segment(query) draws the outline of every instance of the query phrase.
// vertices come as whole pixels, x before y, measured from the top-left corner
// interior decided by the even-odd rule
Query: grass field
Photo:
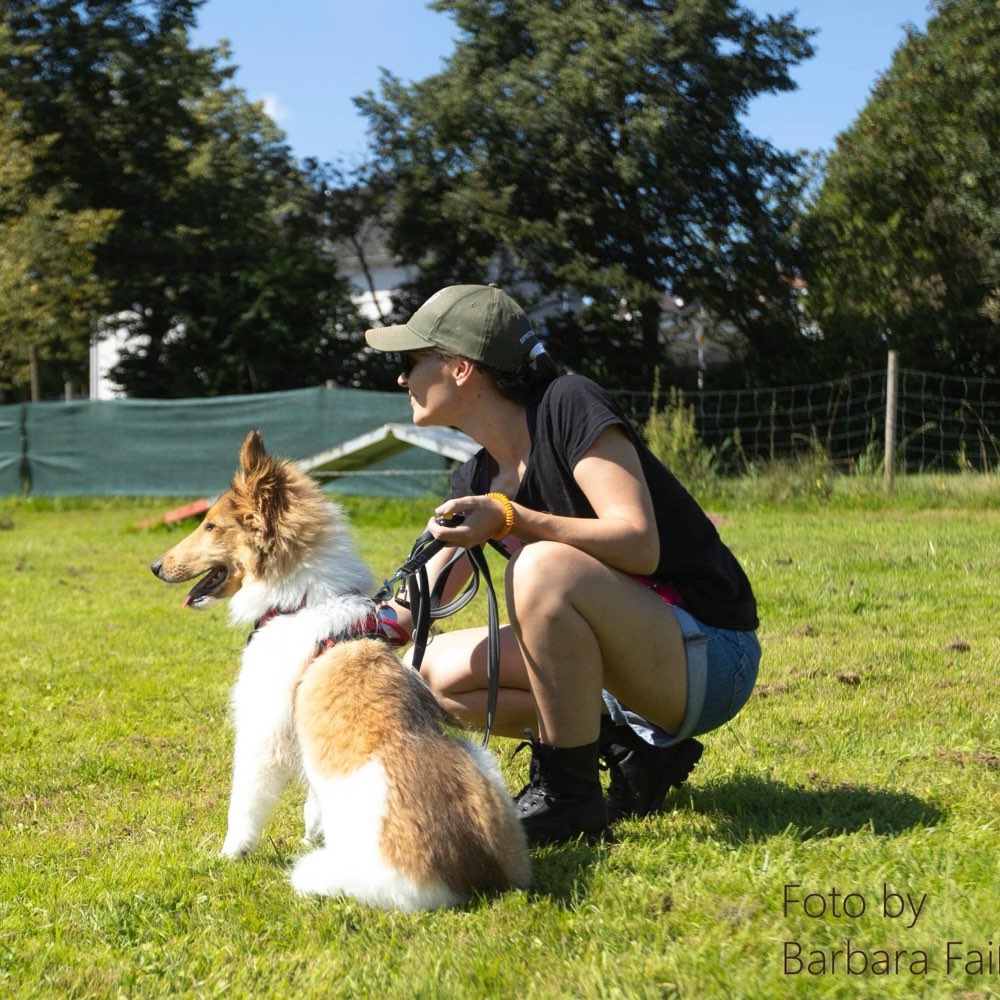
[[[222,608],[196,614],[180,606],[183,591],[156,582],[146,566],[187,529],[135,530],[135,523],[169,505],[150,501],[0,501],[0,994],[13,997],[494,997],[545,998],[1000,997],[1000,746],[996,588],[1000,573],[1000,499],[995,478],[968,492],[934,483],[890,503],[849,497],[764,504],[737,495],[718,508],[721,532],[748,569],[761,605],[764,657],[758,689],[736,722],[707,737],[704,760],[660,815],[622,824],[615,845],[553,847],[534,851],[535,886],[443,913],[408,915],[372,911],[342,900],[299,900],[286,884],[286,869],[299,852],[301,793],[289,791],[269,827],[264,847],[241,864],[221,860],[230,755],[227,696],[244,636],[228,628]],[[351,500],[355,535],[377,576],[399,565],[428,511],[427,504]],[[526,754],[510,760],[511,742],[494,740],[512,788],[523,778]]]

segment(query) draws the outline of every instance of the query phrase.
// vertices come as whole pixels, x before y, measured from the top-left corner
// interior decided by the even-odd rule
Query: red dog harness
[[[379,609],[373,606],[366,616],[354,622],[344,629],[326,636],[317,642],[314,656],[317,656],[340,642],[365,638],[382,640],[393,647],[401,647],[409,641],[409,637],[404,628],[395,620],[381,613]],[[303,598],[298,607],[292,608],[270,607],[254,622],[254,626],[247,638],[248,645],[260,629],[274,618],[282,615],[293,614],[305,607],[307,598]]]

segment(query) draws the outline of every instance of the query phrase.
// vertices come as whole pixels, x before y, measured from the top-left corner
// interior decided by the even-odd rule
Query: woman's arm
[[[659,563],[659,541],[650,494],[641,470],[638,453],[621,428],[612,426],[603,430],[577,463],[573,471],[574,478],[594,510],[596,518],[565,517],[537,511],[515,504],[512,534],[525,543],[543,540],[557,541],[578,548],[608,565],[628,573],[649,575]],[[436,509],[439,515],[461,510],[467,518],[459,528],[430,528],[436,536],[454,544],[469,546],[484,541],[500,530],[504,522],[501,505],[486,496],[451,499]]]

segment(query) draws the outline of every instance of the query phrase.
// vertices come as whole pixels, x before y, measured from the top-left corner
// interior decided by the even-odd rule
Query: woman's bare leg
[[[441,705],[469,727],[481,728],[485,727],[487,700],[487,630],[483,628],[469,628],[435,635],[426,649],[420,672]],[[493,731],[497,735],[520,738],[525,729],[537,727],[535,706],[518,645],[509,625],[500,629],[500,682]]]
[[[501,669],[495,732],[500,735],[519,737],[525,728],[538,728],[540,739],[553,745],[575,746],[596,740],[602,708],[601,689],[606,688],[633,710],[670,732],[678,730],[683,718],[686,696],[686,663],[681,632],[669,607],[646,587],[574,548],[553,542],[539,542],[525,547],[512,559],[507,572],[507,600],[513,625],[500,628]],[[471,628],[438,634],[428,646],[420,672],[442,705],[467,725],[482,728],[486,719],[486,628]]]
[[[667,605],[645,586],[568,545],[545,541],[525,546],[511,561],[507,575],[507,600],[513,629],[521,648],[524,669],[534,697],[542,741],[554,746],[580,746],[598,738],[602,686],[612,692],[622,703],[669,732],[676,731],[683,720],[686,698],[686,663],[683,639],[677,621]]]

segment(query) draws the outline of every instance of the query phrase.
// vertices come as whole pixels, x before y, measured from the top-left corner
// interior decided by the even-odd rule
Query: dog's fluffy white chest
[[[314,655],[316,642],[311,630],[294,626],[297,615],[274,620],[258,632],[244,650],[239,674],[232,692],[232,704],[236,731],[270,734],[275,757],[297,761],[297,750],[293,724],[295,690]]]

